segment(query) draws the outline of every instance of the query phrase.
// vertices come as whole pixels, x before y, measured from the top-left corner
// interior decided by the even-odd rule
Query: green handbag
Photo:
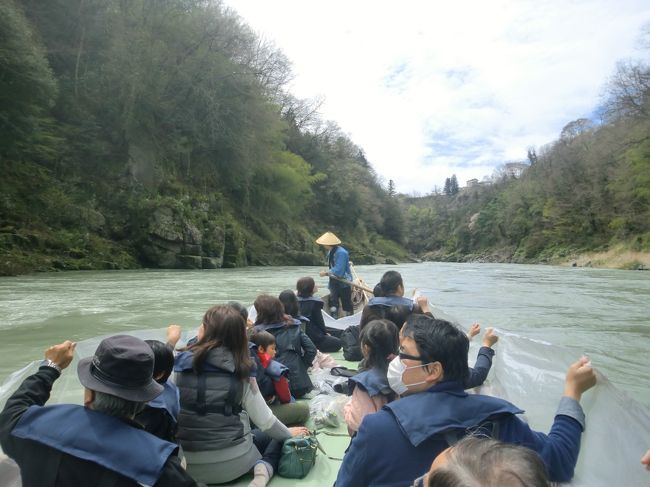
[[[315,463],[317,450],[319,446],[318,441],[315,436],[298,436],[286,439],[282,447],[278,470],[280,476],[288,478],[304,478]]]

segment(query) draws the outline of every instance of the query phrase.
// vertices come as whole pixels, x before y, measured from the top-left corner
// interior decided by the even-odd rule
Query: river
[[[372,287],[386,270],[395,269],[402,273],[407,289],[416,288],[434,304],[456,318],[465,328],[473,322],[571,348],[577,357],[586,352],[594,363],[615,385],[646,406],[650,408],[650,377],[648,373],[650,342],[650,272],[525,265],[489,264],[422,263],[394,266],[357,266],[356,271]],[[293,287],[297,279],[305,275],[317,276],[318,267],[263,268],[254,268],[190,271],[152,270],[50,273],[0,279],[0,377],[4,378],[11,372],[40,357],[47,346],[68,339],[76,341],[100,335],[145,328],[160,328],[170,323],[179,323],[188,329],[197,326],[204,311],[213,304],[236,300],[248,305],[262,292],[277,294],[284,289]],[[326,287],[326,279],[314,277],[320,287]]]

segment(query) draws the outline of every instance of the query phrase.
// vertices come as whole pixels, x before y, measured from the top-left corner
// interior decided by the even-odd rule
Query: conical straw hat
[[[319,237],[316,241],[317,244],[321,245],[325,245],[332,246],[341,244],[341,242],[339,238],[331,232],[325,232],[324,234]]]

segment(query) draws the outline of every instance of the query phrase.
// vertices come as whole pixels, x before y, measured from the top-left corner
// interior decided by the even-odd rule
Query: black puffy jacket
[[[308,336],[300,330],[300,323],[297,319],[291,323],[259,324],[255,326],[255,331],[267,331],[275,336],[277,352],[275,359],[284,365],[289,369],[289,385],[291,393],[295,398],[300,398],[313,389],[313,385],[308,375],[307,370],[312,364],[317,352],[317,348]]]

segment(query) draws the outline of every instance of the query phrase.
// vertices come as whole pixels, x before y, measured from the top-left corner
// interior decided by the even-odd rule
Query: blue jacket
[[[478,352],[475,364],[473,368],[469,367],[469,373],[468,377],[464,382],[463,386],[467,389],[482,385],[486,379],[492,365],[492,358],[495,353],[493,349],[485,346],[481,346]]]
[[[380,394],[386,396],[391,400],[397,396],[390,387],[387,378],[386,372],[376,368],[372,368],[359,373],[349,378],[349,389],[351,394],[355,386],[360,386],[367,392],[370,397],[375,396]]]
[[[164,388],[163,392],[153,400],[148,403],[148,406],[158,409],[165,409],[174,420],[177,420],[180,409],[180,399],[178,387],[172,382],[169,380],[163,384]]]
[[[158,481],[168,457],[176,450],[177,445],[160,439],[144,431],[133,427],[121,420],[77,405],[60,404],[47,407],[32,405],[22,416],[12,432],[13,436],[26,440],[31,440],[84,460],[90,461],[145,485],[152,486]]]
[[[448,446],[449,430],[454,431],[461,436],[481,428],[493,434],[492,424],[497,423],[496,436],[502,441],[524,445],[536,451],[545,463],[552,481],[566,482],[572,478],[579,451],[580,437],[584,427],[584,416],[578,403],[566,397],[562,398],[551,430],[548,435],[531,430],[528,425],[515,415],[524,412],[505,400],[483,395],[468,395],[463,389],[463,385],[457,382],[442,382],[423,392],[414,394],[388,404],[380,411],[365,417],[344,458],[335,483],[337,487],[378,485],[385,486],[411,486],[413,481],[428,470],[434,458]]]
[[[162,449],[154,446],[153,458],[141,463],[141,455],[150,455],[144,450],[138,450],[142,437],[153,438],[141,429],[137,422],[107,418],[111,425],[120,420],[128,428],[133,428],[135,432],[123,430],[122,424],[107,429],[102,427],[103,433],[98,434],[101,421],[88,427],[78,427],[82,422],[77,420],[69,432],[80,431],[71,438],[65,430],[60,437],[55,438],[56,442],[65,440],[66,444],[80,446],[80,442],[87,440],[88,449],[79,449],[73,454],[68,454],[41,441],[62,427],[68,418],[66,412],[64,420],[54,422],[48,421],[43,436],[40,431],[32,430],[38,438],[33,440],[20,438],[12,433],[32,406],[43,406],[49,397],[53,382],[61,375],[54,368],[42,367],[37,372],[27,378],[7,401],[0,417],[0,443],[5,454],[15,460],[21,469],[23,487],[41,487],[45,485],[59,487],[80,486],[97,486],[106,481],[107,476],[112,476],[119,487],[143,485],[123,475],[115,473],[95,461],[82,459],[86,454],[97,455],[106,453],[111,464],[124,465],[134,466],[133,459],[137,464],[138,473],[132,470],[130,474],[148,482],[157,474],[159,458],[170,448],[169,443],[154,439],[152,444],[165,445]],[[197,483],[186,473],[176,455],[172,454],[167,457],[155,487],[196,487]],[[81,417],[87,419],[101,413],[86,410]],[[135,442],[123,439],[137,434],[139,439]],[[125,455],[129,458],[124,463],[120,458]],[[118,434],[120,439],[114,441],[113,434]]]
[[[322,340],[327,334],[326,326],[322,315],[322,311],[324,304],[323,300],[316,296],[304,297],[299,296],[298,299],[300,307],[300,312],[309,320],[306,324],[306,332],[310,339],[318,346]]]
[[[371,298],[368,302],[368,306],[382,306],[386,307],[399,306],[406,306],[412,311],[414,306],[414,300],[395,295],[390,296],[376,297]]]
[[[344,248],[340,246],[337,246],[328,252],[328,261],[330,264],[329,272],[337,277],[346,279],[347,280],[352,280],[351,270],[350,268],[348,251]],[[332,251],[334,251],[334,255],[330,255]]]

